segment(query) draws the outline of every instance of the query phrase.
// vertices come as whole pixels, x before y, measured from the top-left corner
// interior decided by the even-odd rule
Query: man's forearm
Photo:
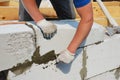
[[[88,5],[81,8],[77,8],[78,13],[81,17],[81,20],[79,24],[76,32],[72,40],[67,49],[71,52],[74,53],[75,53],[76,50],[87,36],[89,33],[91,29],[93,22],[93,15],[91,3],[88,4]]]
[[[80,22],[77,30],[72,41],[71,42],[68,48],[68,50],[69,50],[73,53],[75,53],[76,49],[79,47],[82,42],[87,36],[89,33],[91,29],[92,23],[92,21],[88,22],[87,23],[81,20],[81,22]]]
[[[44,19],[44,18],[40,12],[36,4],[36,1],[34,0],[22,0],[22,2],[25,8],[30,15],[36,23],[38,21],[43,19]]]

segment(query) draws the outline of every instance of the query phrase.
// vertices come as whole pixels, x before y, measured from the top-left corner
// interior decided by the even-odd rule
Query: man
[[[60,19],[74,19],[75,17],[75,13],[73,5],[73,0],[50,0],[50,1],[52,4],[57,14],[59,20]],[[22,21],[29,21],[33,20],[29,14],[24,8],[23,3],[22,5],[22,0],[19,0],[19,20]],[[53,33],[51,35],[47,34],[51,29],[48,28],[50,27],[47,27],[47,31],[41,30],[43,34],[43,37],[47,39],[49,39],[53,37],[56,32],[56,26],[52,24],[49,22],[48,21],[46,25],[45,25],[46,21],[47,20],[42,20],[41,22],[42,26],[44,23],[44,26],[48,26],[48,25],[54,27],[55,31],[53,31]],[[37,9],[40,5],[41,1],[42,0],[32,0],[34,1],[30,1],[26,4],[30,4],[33,3]],[[42,19],[43,16],[42,15],[41,18],[40,17],[40,16],[37,18],[40,18],[39,20]],[[31,5],[31,11],[33,9],[34,10]],[[40,13],[38,11],[38,9],[36,13]],[[40,27],[40,24],[39,25]]]
[[[73,4],[73,0],[50,0],[51,4],[52,2],[53,7],[55,10],[58,17],[58,19],[74,19],[75,17],[75,13]],[[30,21],[33,19],[31,17],[24,8],[23,3],[22,5],[22,0],[19,0],[19,20],[21,21],[25,20],[23,21]],[[35,0],[35,1],[37,5],[37,7],[39,7],[42,0]]]
[[[58,56],[58,60],[63,62],[65,63],[69,63],[73,61],[74,59],[75,52],[84,39],[86,38],[90,31],[93,23],[93,16],[92,5],[90,1],[91,0],[73,0],[75,7],[78,13],[81,18],[81,22],[80,20],[78,27],[74,36],[72,40],[68,46],[67,49],[63,50],[65,51],[60,52],[60,55]],[[55,25],[52,23],[44,19],[44,18],[40,12],[36,4],[35,0],[21,0],[25,8],[30,15],[33,19],[37,25],[41,30],[43,34],[43,37],[47,39],[51,39],[54,35],[55,34],[57,29]],[[63,14],[65,13],[60,13]]]

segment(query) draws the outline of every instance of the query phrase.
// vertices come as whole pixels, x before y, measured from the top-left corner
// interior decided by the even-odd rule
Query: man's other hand
[[[38,29],[39,27],[42,33],[44,38],[46,39],[50,39],[56,34],[57,30],[56,24],[55,26],[52,22],[46,21],[48,20],[42,19],[44,20],[41,20],[36,23],[38,27]]]

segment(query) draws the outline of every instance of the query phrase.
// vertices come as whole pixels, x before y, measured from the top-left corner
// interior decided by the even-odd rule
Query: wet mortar
[[[117,68],[114,74],[116,79],[117,80],[119,80],[120,78],[120,67],[118,68]]]
[[[86,51],[86,47],[84,47],[83,49],[83,53],[82,56],[83,54],[82,64],[82,68],[80,72],[81,80],[85,80],[85,79],[87,75],[87,66],[86,68],[87,61],[87,57],[88,59]]]
[[[39,51],[39,46],[34,53],[32,57],[32,61],[29,61],[27,60],[23,63],[16,64],[18,65],[13,67],[14,68],[9,69],[17,75],[21,74],[27,70],[31,68],[29,67],[31,67],[33,63],[35,63],[40,65],[41,64],[46,64],[50,61],[52,61],[56,59],[56,55],[53,49],[52,51],[51,51],[42,56],[40,56]],[[48,67],[49,66],[45,66],[45,67],[42,68],[44,69]],[[51,63],[51,65],[52,65],[52,64]]]

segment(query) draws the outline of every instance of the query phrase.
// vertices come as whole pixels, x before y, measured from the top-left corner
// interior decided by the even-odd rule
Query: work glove
[[[56,25],[55,25],[52,23],[44,19],[42,20],[41,20],[36,23],[38,27],[38,29],[39,27],[42,33],[44,38],[46,39],[50,39],[54,36],[57,31],[57,29]]]
[[[60,51],[58,58],[57,59],[58,63],[60,61],[64,63],[68,63],[67,64],[72,62],[74,60],[75,54],[70,52],[71,51],[65,50],[61,52]]]

